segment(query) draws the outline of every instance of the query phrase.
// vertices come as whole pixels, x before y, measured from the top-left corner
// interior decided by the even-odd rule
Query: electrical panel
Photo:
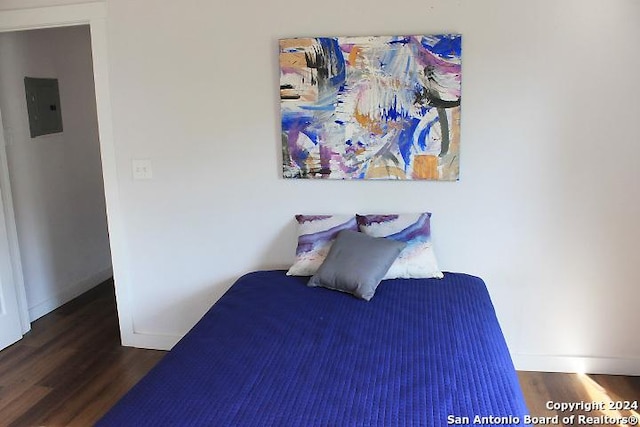
[[[52,78],[37,78],[25,77],[24,80],[31,138],[43,135],[58,133],[63,131],[62,118],[59,94],[58,79]]]

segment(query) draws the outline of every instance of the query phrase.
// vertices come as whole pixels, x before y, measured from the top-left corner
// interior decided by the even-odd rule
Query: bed
[[[163,360],[109,411],[97,425],[105,426],[441,426],[458,424],[523,425],[527,411],[510,356],[485,284],[477,277],[456,273],[445,273],[443,279],[395,279],[382,281],[371,301],[367,302],[333,290],[305,286],[309,278],[287,276],[283,270],[253,272],[240,278]]]

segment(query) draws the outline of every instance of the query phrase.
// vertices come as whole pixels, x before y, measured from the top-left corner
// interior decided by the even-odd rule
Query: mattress
[[[118,402],[99,422],[99,426],[440,426],[456,424],[523,425],[527,411],[512,362],[488,292],[482,279],[469,275],[446,272],[443,279],[398,279],[382,281],[371,301],[366,302],[336,291],[305,286],[308,278],[286,276],[284,271],[258,271],[241,277],[157,366]]]

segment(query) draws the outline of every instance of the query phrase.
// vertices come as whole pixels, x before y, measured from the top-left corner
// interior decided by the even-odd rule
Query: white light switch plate
[[[153,178],[152,164],[150,159],[132,159],[132,171],[134,180],[149,180]]]

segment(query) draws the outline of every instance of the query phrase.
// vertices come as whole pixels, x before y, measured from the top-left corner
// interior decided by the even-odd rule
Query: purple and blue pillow
[[[311,276],[315,274],[320,266],[324,261],[339,232],[345,230],[358,231],[358,226],[356,222],[356,218],[352,215],[296,215],[295,217],[298,223],[298,240],[295,261],[288,271],[286,275],[301,276]]]
[[[432,246],[430,224],[431,213],[423,213],[388,215],[356,215],[359,231],[373,237],[383,237],[406,243],[405,247],[386,273],[383,279],[402,278],[442,278],[443,274],[440,270]]]

